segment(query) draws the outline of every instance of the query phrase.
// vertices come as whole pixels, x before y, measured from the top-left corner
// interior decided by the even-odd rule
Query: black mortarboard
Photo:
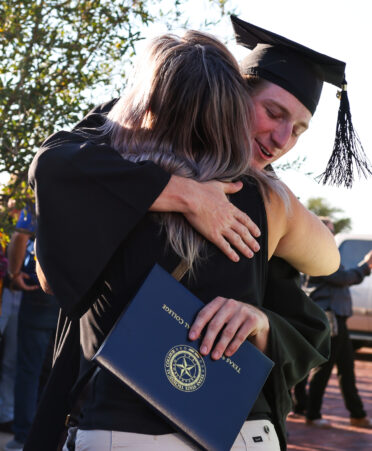
[[[358,172],[364,175],[372,174],[361,144],[352,124],[345,75],[345,63],[318,52],[274,33],[243,21],[235,16],[231,16],[237,42],[253,51],[241,62],[241,67],[244,74],[256,75],[280,86],[292,94],[314,115],[321,93],[323,82],[327,82],[341,88],[339,109],[334,148],[326,169],[321,177],[324,183],[329,182],[339,185],[343,183],[348,187],[352,186],[353,174],[353,165],[355,161]]]

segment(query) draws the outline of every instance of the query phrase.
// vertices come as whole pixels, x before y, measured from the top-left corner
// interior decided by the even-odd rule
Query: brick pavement
[[[288,418],[287,424],[289,436],[288,445],[288,450],[297,451],[350,451],[354,450],[363,451],[372,451],[372,429],[363,429],[350,426],[349,422],[348,411],[345,409],[338,385],[336,370],[334,369],[323,400],[323,417],[331,421],[333,427],[330,429],[322,429],[311,426],[307,426],[303,418]],[[355,365],[358,389],[363,401],[365,409],[372,419],[372,348],[362,348],[357,354],[357,358]]]

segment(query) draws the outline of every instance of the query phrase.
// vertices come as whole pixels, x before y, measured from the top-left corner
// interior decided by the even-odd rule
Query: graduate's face
[[[255,110],[255,116],[252,133],[253,143],[253,164],[257,169],[261,170],[281,157],[294,147],[300,135],[308,128],[310,120],[312,116],[310,112],[297,98],[287,91],[279,86],[269,82],[265,82],[264,86],[253,93],[253,102]]]

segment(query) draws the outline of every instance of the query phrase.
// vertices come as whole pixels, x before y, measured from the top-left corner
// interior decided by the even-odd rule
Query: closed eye
[[[266,112],[268,116],[269,117],[273,119],[275,119],[279,118],[279,115],[273,112],[271,109],[267,108],[266,107]]]

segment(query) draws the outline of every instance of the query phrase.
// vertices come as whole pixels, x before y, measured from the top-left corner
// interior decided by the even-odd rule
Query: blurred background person
[[[17,336],[17,332],[18,314],[22,293],[20,289],[16,289],[13,285],[13,276],[21,272],[15,269],[15,263],[14,254],[10,251],[15,249],[16,231],[11,237],[10,243],[4,251],[2,270],[2,289],[1,304],[0,327],[1,342],[0,365],[0,432],[12,433],[12,429],[14,414],[14,386],[16,362]],[[12,199],[8,202],[9,216],[19,217],[20,210],[16,209],[15,201]],[[9,261],[5,259],[5,255],[10,256]]]
[[[337,364],[338,379],[345,405],[350,414],[350,425],[365,428],[372,428],[372,422],[365,410],[356,386],[356,380],[354,370],[354,352],[347,325],[347,320],[352,314],[352,300],[349,287],[356,284],[360,284],[366,276],[370,275],[372,267],[372,250],[364,256],[358,267],[346,269],[341,264],[339,269],[333,275],[317,277],[308,277],[306,285],[311,297],[326,313],[329,319],[331,332],[331,353],[328,361],[312,371],[309,378],[309,387],[307,399],[306,418],[306,424],[326,428],[331,426],[331,422],[321,417],[321,409],[323,397],[326,388],[334,365]],[[321,217],[324,224],[334,233],[334,226],[330,218]],[[300,389],[304,394],[304,381]],[[300,406],[304,404],[300,399]],[[300,393],[297,392],[297,399]]]
[[[35,227],[36,223],[32,207],[25,207],[21,212],[9,245],[8,253],[9,263],[9,292],[12,296],[11,314],[8,321],[8,335],[12,335],[6,346],[7,354],[4,353],[5,369],[5,382],[3,370],[0,386],[0,394],[6,402],[8,409],[8,416],[3,418],[3,430],[15,433],[15,438],[6,445],[5,450],[22,450],[36,410],[40,387],[39,381],[47,351],[56,327],[58,308],[55,298],[44,293],[39,286],[35,271],[35,257],[34,253]],[[1,414],[7,412],[1,408]]]

